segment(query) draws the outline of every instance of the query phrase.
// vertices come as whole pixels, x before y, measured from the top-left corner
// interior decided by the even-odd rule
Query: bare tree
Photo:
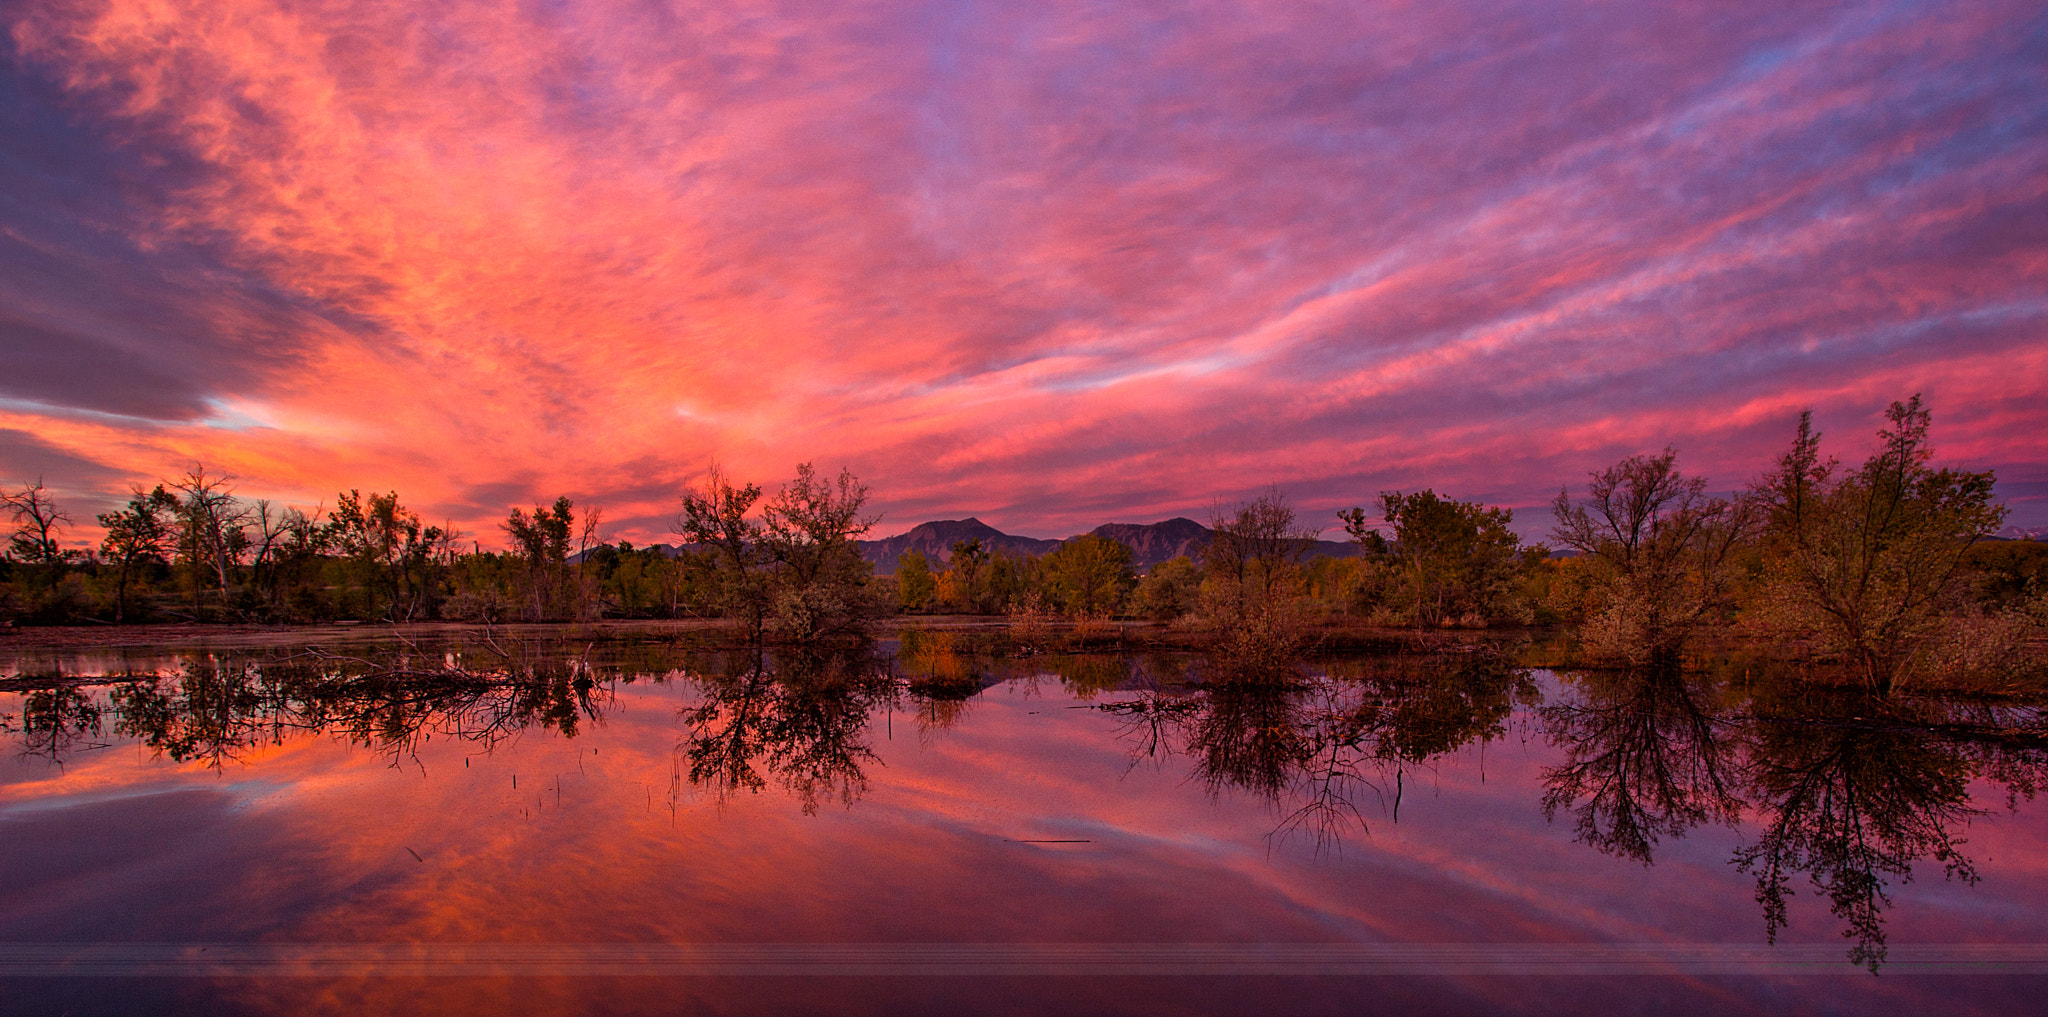
[[[173,482],[172,487],[183,495],[179,509],[179,551],[193,571],[195,608],[197,604],[200,573],[210,573],[211,582],[216,586],[224,606],[228,600],[233,569],[247,549],[248,536],[245,529],[248,512],[233,495],[233,476],[225,474],[209,476],[204,465],[194,464],[183,479]]]
[[[714,462],[702,483],[691,487],[683,494],[683,506],[675,521],[675,532],[687,542],[711,549],[716,560],[716,600],[728,616],[740,619],[755,642],[761,638],[768,610],[768,591],[765,580],[767,560],[761,544],[761,524],[749,516],[763,491],[754,483],[735,488]]]
[[[1249,654],[1287,650],[1298,636],[1300,605],[1300,562],[1313,547],[1317,532],[1297,525],[1295,511],[1276,489],[1228,511],[1219,505],[1210,515],[1213,533],[1204,553],[1203,612],[1210,624],[1228,635],[1236,650]]]
[[[59,508],[39,476],[33,484],[25,484],[17,491],[0,491],[0,506],[11,514],[14,531],[9,542],[9,554],[18,560],[47,566],[52,592],[57,589],[65,556],[56,538],[59,529],[72,523],[70,517]]]

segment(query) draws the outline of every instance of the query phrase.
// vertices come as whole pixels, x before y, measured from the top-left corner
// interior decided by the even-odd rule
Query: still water
[[[5,755],[0,760],[0,999],[8,1013],[596,1012],[1105,1013],[2014,1013],[2048,992],[2048,828],[2032,795],[2048,768],[2041,709],[2030,705],[1873,700],[1705,674],[1549,673],[1483,646],[1250,667],[1170,655],[987,658],[956,651],[941,635],[829,655],[687,652],[652,643],[369,645],[299,656],[266,649],[40,651],[2,658]]]

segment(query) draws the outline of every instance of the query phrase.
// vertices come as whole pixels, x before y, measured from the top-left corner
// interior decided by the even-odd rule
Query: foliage
[[[847,470],[829,482],[818,477],[809,462],[796,466],[797,477],[782,488],[764,509],[760,538],[766,558],[774,565],[768,577],[774,618],[781,635],[791,640],[806,642],[854,630],[882,611],[867,589],[873,567],[860,556],[857,540],[874,522],[861,514],[870,492]]]
[[[1583,555],[1573,566],[1575,588],[1587,595],[1581,606],[1586,644],[1598,656],[1640,663],[1672,660],[1695,627],[1729,605],[1736,572],[1732,556],[1750,530],[1747,507],[1705,495],[1705,477],[1688,477],[1675,468],[1676,452],[1668,447],[1659,455],[1634,455],[1589,476],[1586,502],[1576,502],[1561,488],[1553,507],[1556,542]]]
[[[1887,694],[1943,635],[1968,586],[1963,568],[1972,544],[1998,527],[2006,511],[1993,503],[1994,473],[1933,468],[1927,438],[1931,417],[1917,395],[1887,409],[1889,427],[1879,432],[1879,447],[1859,469],[1844,472],[1833,459],[1824,460],[1808,414],[1802,414],[1793,446],[1752,490],[1766,514],[1761,622],[1777,632],[1808,642],[1850,664],[1873,690]]]
[[[1139,581],[1133,594],[1132,609],[1135,614],[1158,621],[1175,621],[1193,614],[1200,605],[1200,586],[1202,578],[1199,566],[1188,556],[1178,556],[1155,566]]]
[[[569,617],[585,617],[595,612],[594,599],[584,587],[582,569],[570,570],[571,539],[578,533],[573,500],[561,495],[551,507],[535,507],[530,516],[515,506],[502,526],[526,568],[519,584],[519,597],[528,607],[530,618]],[[600,517],[594,512],[585,515],[578,551],[587,551]]]
[[[1045,589],[1050,599],[1068,614],[1083,617],[1101,617],[1115,613],[1136,581],[1131,570],[1131,552],[1129,547],[1117,541],[1091,534],[1070,539],[1043,559]]]
[[[1367,526],[1362,508],[1339,514],[1352,537],[1370,559],[1387,565],[1395,577],[1393,605],[1414,625],[1425,628],[1456,624],[1479,625],[1502,619],[1524,620],[1515,602],[1516,580],[1528,563],[1511,528],[1512,511],[1439,497],[1432,489],[1408,494],[1387,491],[1380,497],[1381,516],[1394,532],[1392,541]]]
[[[899,559],[895,574],[900,606],[907,611],[917,611],[923,609],[932,602],[937,591],[937,582],[931,570],[928,558],[920,551],[913,549],[904,552]]]
[[[1278,492],[1271,492],[1226,512],[1220,508],[1212,514],[1213,536],[1204,549],[1200,615],[1204,623],[1220,634],[1233,653],[1254,657],[1284,652],[1300,639],[1305,620],[1301,584],[1301,561],[1313,546],[1316,532],[1297,525],[1294,510]]]
[[[424,525],[418,515],[402,506],[395,492],[363,498],[359,491],[353,490],[341,495],[326,527],[328,544],[341,554],[370,601],[365,612],[396,620],[423,619],[432,615],[438,595],[431,566],[447,553],[448,536],[441,528]]]
[[[126,621],[129,587],[140,570],[152,564],[168,567],[167,544],[172,534],[164,514],[176,506],[177,500],[160,484],[146,494],[138,487],[124,507],[118,511],[99,515],[98,519],[105,531],[100,550],[103,561],[111,563],[117,574],[114,621]]]
[[[684,493],[682,511],[676,522],[676,530],[688,542],[706,547],[712,557],[713,600],[726,616],[739,619],[755,642],[761,639],[767,619],[769,594],[766,582],[767,557],[761,542],[761,526],[749,516],[762,491],[757,484],[734,487],[714,464],[702,485]]]

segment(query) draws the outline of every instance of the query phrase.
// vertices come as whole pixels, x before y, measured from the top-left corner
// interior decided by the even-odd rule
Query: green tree
[[[936,591],[937,584],[928,559],[921,551],[912,549],[906,551],[900,556],[895,573],[898,590],[899,603],[904,610],[913,611],[921,610],[931,602]]]
[[[1077,616],[1092,617],[1114,614],[1135,582],[1131,569],[1131,550],[1124,543],[1090,534],[1069,539],[1043,559],[1048,592],[1064,611]]]
[[[531,616],[537,620],[558,616],[567,609],[569,576],[568,559],[575,522],[572,499],[561,495],[551,507],[535,507],[530,516],[517,507],[513,508],[502,528],[512,540],[515,549],[525,564],[525,598],[530,607]]]
[[[1199,609],[1201,573],[1199,567],[1191,558],[1182,555],[1155,566],[1138,583],[1133,595],[1133,612],[1158,621],[1173,621],[1184,617]]]
[[[977,579],[981,591],[983,610],[995,613],[1006,613],[1017,609],[1028,603],[1035,603],[1033,596],[1038,583],[1035,577],[1041,570],[1039,558],[1012,550],[997,548],[990,553]]]
[[[1857,470],[1843,473],[1834,459],[1822,459],[1809,414],[1802,414],[1793,446],[1752,490],[1766,514],[1765,557],[1767,622],[1846,660],[1878,694],[1889,694],[1919,657],[1953,622],[1947,613],[1965,594],[1963,568],[1972,545],[2003,522],[2005,507],[1993,504],[1995,473],[1933,468],[1927,438],[1931,417],[1918,396],[1890,405],[1876,452]]]
[[[1513,511],[1440,497],[1430,488],[1410,494],[1387,492],[1380,497],[1381,516],[1394,532],[1392,542],[1366,524],[1362,508],[1339,514],[1366,555],[1391,567],[1398,580],[1397,600],[1415,625],[1429,627],[1465,620],[1487,621],[1514,615],[1515,582],[1525,564],[1518,539],[1510,528]]]

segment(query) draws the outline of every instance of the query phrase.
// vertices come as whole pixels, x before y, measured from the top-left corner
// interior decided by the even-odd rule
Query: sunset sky
[[[1941,3],[1203,2],[1105,4],[147,0],[7,0],[0,35],[0,482],[44,479],[81,524],[128,488],[201,464],[236,475],[240,492],[313,508],[345,488],[394,489],[419,512],[492,544],[508,507],[569,497],[604,509],[613,536],[665,541],[678,493],[711,462],[772,487],[799,461],[852,470],[874,489],[881,534],[966,514],[1034,537],[1189,514],[1278,485],[1316,526],[1388,489],[1422,488],[1518,508],[1518,528],[1541,536],[1557,486],[1628,454],[1676,445],[1683,465],[1728,491],[1760,473],[1810,406],[1832,452],[1860,461],[1889,401],[1924,392],[1942,460],[1997,473],[2015,525],[2048,527],[2048,14],[2037,0]]]

